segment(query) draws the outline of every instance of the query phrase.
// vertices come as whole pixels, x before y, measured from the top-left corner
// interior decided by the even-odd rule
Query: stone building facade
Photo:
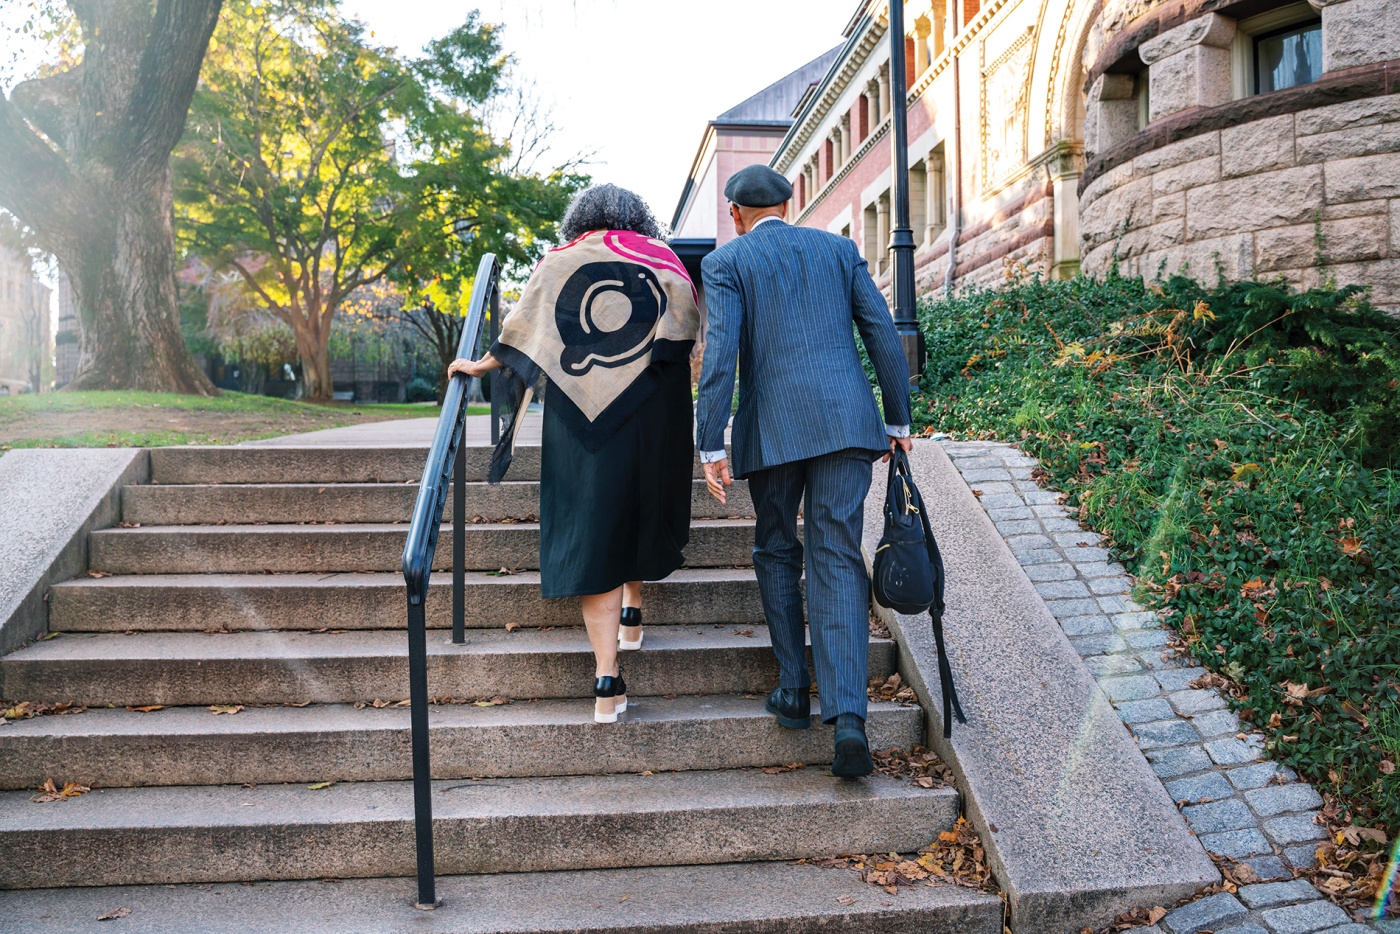
[[[28,256],[0,247],[0,395],[16,394],[23,391],[37,391],[45,380],[51,365],[50,290],[41,284],[35,276]]]
[[[1104,274],[1115,261],[1125,273],[1153,276],[1183,271],[1200,278],[1283,277],[1302,287],[1326,279],[1369,284],[1376,304],[1400,312],[1400,0],[1174,0],[910,0],[904,5],[911,209],[920,290],[1002,279],[1008,267],[1022,264],[1051,275]],[[888,0],[861,0],[844,31],[846,42],[825,76],[801,101],[771,163],[795,184],[791,221],[851,236],[860,245],[878,282],[887,287],[891,172]]]

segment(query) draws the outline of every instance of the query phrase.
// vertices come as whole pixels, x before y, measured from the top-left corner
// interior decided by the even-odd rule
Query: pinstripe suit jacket
[[[697,441],[699,451],[722,451],[731,408],[737,358],[740,388],[731,441],[734,475],[741,478],[760,470],[853,447],[879,452],[889,449],[884,426],[910,423],[907,364],[887,303],[874,284],[852,240],[823,231],[769,220],[712,252],[702,263],[708,323],[697,411]],[[878,376],[884,407],[883,423],[856,347],[853,327],[858,330]]]

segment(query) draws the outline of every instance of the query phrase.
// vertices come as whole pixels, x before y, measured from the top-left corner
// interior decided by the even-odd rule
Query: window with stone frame
[[[1150,91],[1149,74],[1146,67],[1135,75],[1133,79],[1133,98],[1136,103],[1137,115],[1137,129],[1140,131],[1146,128],[1150,121]]]
[[[1308,2],[1290,4],[1239,22],[1232,52],[1234,95],[1236,99],[1290,88],[1317,80],[1322,75],[1322,23],[1316,11]]]

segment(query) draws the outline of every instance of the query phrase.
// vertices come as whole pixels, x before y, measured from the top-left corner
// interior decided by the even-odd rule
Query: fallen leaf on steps
[[[114,920],[124,918],[132,914],[132,909],[129,907],[120,907],[104,913],[97,916],[95,920],[102,921]]]
[[[311,784],[307,786],[308,790],[322,790],[330,787],[335,783],[331,781],[323,781]]]
[[[225,714],[230,715],[236,714],[244,709],[243,705],[211,705],[208,709],[215,715]]]
[[[62,789],[58,789],[54,782],[50,777],[40,789],[41,793],[29,799],[34,803],[49,803],[75,797],[90,791],[90,787],[74,782],[67,782]]]
[[[146,705],[144,706],[127,706],[127,711],[138,712],[151,712],[164,709],[164,705]]]

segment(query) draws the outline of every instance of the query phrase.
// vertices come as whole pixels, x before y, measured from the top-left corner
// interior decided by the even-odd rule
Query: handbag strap
[[[943,629],[943,615],[945,607],[941,594],[935,591],[935,602],[929,611],[935,640],[942,697],[943,727],[943,738],[951,738],[952,720],[954,716],[961,725],[967,722],[959,702],[945,645]],[[931,568],[941,563],[927,514],[920,494],[919,499],[919,512],[924,530],[926,546]]]

